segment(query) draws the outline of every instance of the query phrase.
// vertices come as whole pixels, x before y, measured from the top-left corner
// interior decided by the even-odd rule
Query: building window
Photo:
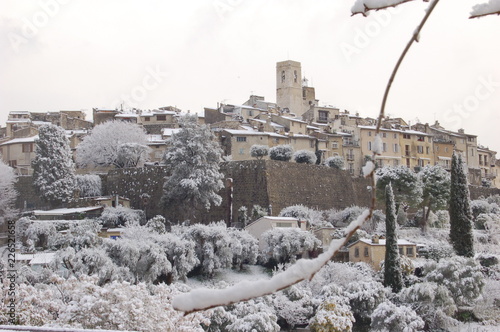
[[[398,159],[394,159],[393,162],[393,166],[395,167],[399,166],[399,160]]]
[[[403,138],[406,139],[410,139],[411,137],[411,135],[409,134],[403,134]]]
[[[393,135],[394,140],[395,139],[397,139],[397,135],[395,132]]]
[[[368,143],[368,150],[371,151],[372,149],[372,143],[370,140]]]
[[[285,81],[285,71],[282,71],[281,76],[281,83],[284,83]]]
[[[471,156],[474,156],[474,149],[471,149]]]
[[[447,146],[446,148],[445,146],[445,152],[447,153],[449,151]]]
[[[399,247],[399,253],[400,255],[404,255],[404,248],[403,247]]]
[[[148,116],[149,117],[145,117],[144,120],[145,122],[149,122],[150,121],[150,117]]]
[[[399,145],[398,144],[394,144],[393,147],[394,153],[398,153],[399,149]]]
[[[22,146],[22,152],[26,152],[30,153],[28,152],[33,152],[33,144],[31,143],[23,143]]]
[[[290,223],[282,222],[278,222],[277,224],[276,222],[276,227],[284,228],[288,228],[292,227],[292,224]]]
[[[428,142],[431,143],[432,141],[432,137],[428,137]]]
[[[355,250],[355,257],[359,257],[359,248],[356,247]]]
[[[369,251],[368,247],[365,247],[364,250],[364,256],[367,257],[369,256]]]
[[[248,110],[248,116],[253,116],[254,112],[253,114],[253,110]]]
[[[242,155],[244,154],[244,149],[242,148],[239,149],[239,154]]]
[[[409,169],[411,165],[410,162],[410,158],[406,158],[406,165]]]
[[[237,142],[246,142],[247,138],[248,137],[241,136],[239,136],[236,138]]]
[[[474,142],[474,138],[472,137],[468,137],[468,141],[470,142]]]
[[[418,166],[420,167],[424,167],[424,160],[423,159],[419,159],[418,162]]]
[[[158,121],[166,121],[166,115],[158,115],[156,116],[157,120]]]
[[[320,111],[322,110],[318,111],[318,122],[320,122],[324,123],[328,122],[328,111]]]
[[[311,139],[310,142],[310,148],[315,148],[315,141]],[[328,143],[327,141],[326,143]]]
[[[406,255],[410,257],[414,256],[413,248],[411,247],[407,247],[406,250]]]
[[[423,146],[419,146],[421,145],[417,146],[417,153],[422,154],[423,152]]]
[[[350,174],[354,174],[354,165],[353,163],[349,163],[348,165],[349,171]]]
[[[297,72],[298,71],[294,70],[294,82],[297,83],[297,79],[298,77]]]
[[[484,159],[484,165],[487,166],[488,164],[488,158],[485,154]]]
[[[386,152],[387,150],[387,146],[385,142],[383,144],[383,152]]]
[[[370,130],[368,133],[368,136],[372,137],[370,136],[372,136],[372,132]]]
[[[405,145],[405,154],[406,156],[410,156],[410,147],[409,145]]]
[[[338,142],[332,142],[332,148],[334,149],[338,149]]]
[[[17,166],[17,160],[10,160],[9,162],[9,166],[13,168],[16,168]]]
[[[426,154],[430,154],[430,147],[426,147]]]
[[[382,137],[385,138],[386,138],[387,134],[386,136],[386,133],[382,133]]]

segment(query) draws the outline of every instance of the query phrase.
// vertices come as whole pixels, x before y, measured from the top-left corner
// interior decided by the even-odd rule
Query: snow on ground
[[[216,273],[214,277],[209,279],[201,277],[188,278],[186,284],[192,288],[196,288],[207,287],[219,284],[222,282],[232,285],[244,280],[253,279],[269,278],[270,274],[268,273],[264,267],[257,265],[245,265],[243,270],[238,271],[231,269],[224,269],[221,271]]]

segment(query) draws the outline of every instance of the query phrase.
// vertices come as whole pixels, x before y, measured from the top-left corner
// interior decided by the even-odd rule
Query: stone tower
[[[287,110],[292,113],[294,113],[298,116],[301,116],[308,108],[304,109],[302,91],[302,85],[301,66],[300,62],[289,60],[276,63],[276,76],[277,80],[276,91],[276,96],[277,106],[286,111]]]

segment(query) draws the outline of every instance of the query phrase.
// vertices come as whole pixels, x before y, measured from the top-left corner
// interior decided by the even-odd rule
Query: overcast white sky
[[[215,107],[218,102],[242,104],[252,93],[265,96],[266,100],[275,101],[275,62],[291,59],[302,62],[302,72],[316,89],[316,96],[322,102],[375,118],[378,113],[386,84],[396,61],[422,16],[428,4],[421,1],[410,2],[392,11],[373,13],[368,17],[351,16],[350,9],[355,0],[200,0],[180,1],[158,0],[1,0],[0,5],[0,122],[3,126],[10,110],[50,111],[99,107],[113,108],[127,98],[129,106],[148,108],[174,105],[184,110],[201,113],[204,107]],[[500,17],[494,16],[469,21],[468,15],[473,5],[484,0],[441,0],[422,32],[420,42],[412,47],[395,80],[387,105],[387,113],[410,120],[432,123],[436,120],[449,129],[465,128],[466,132],[478,135],[480,143],[500,152]]]

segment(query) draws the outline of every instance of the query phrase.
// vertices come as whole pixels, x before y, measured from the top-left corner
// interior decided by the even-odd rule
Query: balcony
[[[490,179],[495,179],[496,177],[496,175],[491,173],[488,174],[487,175],[486,173],[485,178]]]
[[[346,156],[346,160],[351,161],[353,161],[355,157],[354,154],[347,154]]]
[[[359,147],[359,141],[343,141],[343,146],[346,146]]]

